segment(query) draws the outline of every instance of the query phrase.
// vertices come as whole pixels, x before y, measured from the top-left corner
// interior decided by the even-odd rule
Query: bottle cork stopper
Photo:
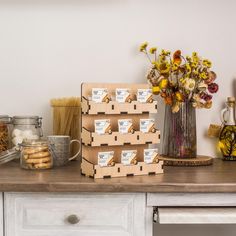
[[[235,102],[235,97],[228,97],[227,100],[229,102]]]

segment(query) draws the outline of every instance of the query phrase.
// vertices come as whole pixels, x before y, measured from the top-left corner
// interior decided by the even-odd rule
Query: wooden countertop
[[[165,172],[166,173],[154,176],[145,176],[127,177],[107,179],[94,179],[85,177],[80,174],[80,165],[76,162],[72,162],[66,166],[49,170],[38,171],[26,170],[21,169],[18,163],[13,162],[0,166],[0,191],[3,192],[84,192],[186,192],[200,192],[204,193],[223,192],[225,193],[236,192],[236,162],[224,162],[218,159],[217,158],[212,166],[200,167],[164,167]]]

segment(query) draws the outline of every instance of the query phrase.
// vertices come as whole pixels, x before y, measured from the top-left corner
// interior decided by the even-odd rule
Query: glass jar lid
[[[7,115],[0,115],[0,122],[2,122],[8,124],[12,123],[12,117],[11,117]]]
[[[13,116],[12,121],[13,119],[13,125],[35,125],[39,127],[41,127],[42,123],[42,117],[36,116]]]
[[[32,139],[24,139],[22,143],[20,144],[19,145],[19,146],[24,147],[37,147],[48,146],[48,141],[43,139],[36,139],[38,140]]]

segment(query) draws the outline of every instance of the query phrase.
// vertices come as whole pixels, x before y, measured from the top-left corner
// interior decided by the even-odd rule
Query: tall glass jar
[[[24,139],[31,140],[36,140],[42,137],[43,136],[42,127],[42,118],[37,116],[14,116],[12,121],[13,123],[12,142],[15,145],[17,145],[23,142]]]
[[[164,131],[163,149],[162,151],[164,156],[175,158],[196,158],[197,154],[196,119],[196,114],[195,109],[190,102],[182,102],[179,112],[173,113],[170,106],[166,106],[165,110]]]
[[[12,118],[7,115],[0,115],[0,153],[9,149],[12,147],[11,138],[12,126]]]

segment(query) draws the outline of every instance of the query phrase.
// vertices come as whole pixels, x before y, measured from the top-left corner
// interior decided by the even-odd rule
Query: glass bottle
[[[235,98],[233,97],[228,97],[227,100],[226,104],[226,108],[222,110],[221,114],[221,118],[223,125],[223,127],[219,137],[219,147],[221,151],[223,156],[223,160],[232,160],[232,161],[236,160],[236,129],[235,110]]]

